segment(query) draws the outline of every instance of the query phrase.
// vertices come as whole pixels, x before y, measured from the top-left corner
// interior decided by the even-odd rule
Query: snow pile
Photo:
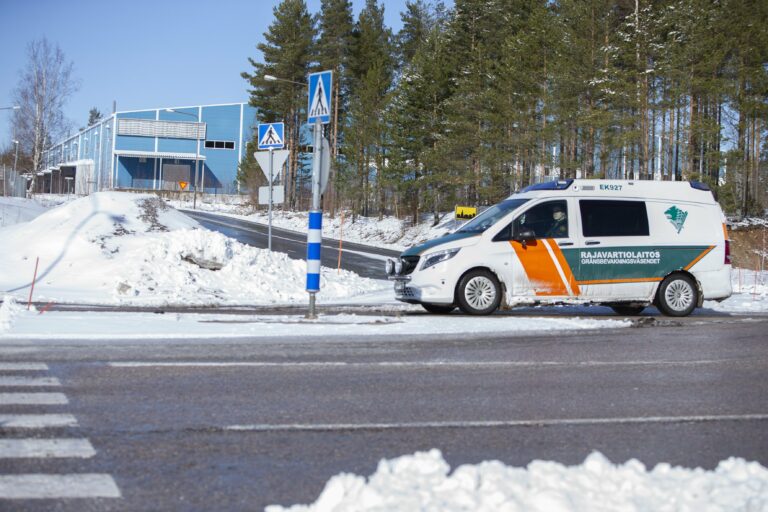
[[[46,211],[47,207],[34,200],[14,197],[0,197],[0,227],[3,227],[30,221]]]
[[[0,276],[0,290],[19,295],[28,293],[38,256],[40,260],[33,300],[43,301],[149,305],[190,304],[259,304],[305,300],[305,262],[289,259],[284,255],[246,246],[219,234],[202,229],[195,221],[168,206],[156,196],[103,191],[48,211],[30,222],[0,229],[0,246],[10,249],[0,253],[0,268],[6,270]],[[360,278],[354,273],[325,270],[323,274],[323,297],[334,298],[376,289],[386,283]]]
[[[142,304],[220,304],[289,303],[306,301],[306,261],[289,259],[286,254],[259,249],[242,244],[219,233],[196,229],[149,235],[140,239],[127,240],[122,245],[123,256],[134,265],[122,273],[117,288],[118,296],[141,298]],[[323,300],[343,298],[389,287],[388,283],[362,278],[351,272],[326,269],[321,272],[321,293]]]
[[[291,511],[334,512],[402,510],[477,511],[495,511],[565,512],[630,510],[635,511],[679,510],[736,511],[755,511],[768,509],[768,470],[758,463],[736,458],[721,461],[715,470],[687,469],[663,463],[648,471],[642,463],[634,459],[616,466],[598,452],[592,452],[581,465],[567,467],[557,462],[533,461],[525,469],[507,466],[497,461],[488,461],[475,465],[462,465],[450,475],[450,468],[439,451],[435,449],[380,462],[376,472],[367,479],[353,474],[340,474],[329,480],[317,501],[313,505],[287,508],[273,505],[266,508],[267,512]]]
[[[0,333],[10,330],[11,327],[15,318],[25,310],[21,305],[17,304],[13,297],[6,295],[3,299],[2,304],[0,304]]]
[[[754,313],[759,312],[768,313],[768,271],[757,271],[742,269],[732,269],[732,283],[733,295],[722,302],[710,301],[703,302],[705,308],[723,312],[736,313]]]

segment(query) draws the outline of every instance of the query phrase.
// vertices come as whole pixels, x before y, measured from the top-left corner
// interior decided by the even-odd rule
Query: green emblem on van
[[[677,229],[677,233],[680,233],[687,218],[688,212],[679,209],[675,206],[673,206],[664,212],[666,217],[673,225]]]

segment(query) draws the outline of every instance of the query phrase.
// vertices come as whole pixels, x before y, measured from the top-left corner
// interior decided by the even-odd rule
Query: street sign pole
[[[312,208],[309,213],[308,247],[307,256],[307,290],[309,294],[309,311],[307,315],[308,320],[317,318],[316,309],[316,295],[320,287],[320,269],[322,234],[322,210],[320,210],[320,181],[322,157],[322,122],[317,118],[314,125],[314,147],[312,173]]]
[[[273,193],[272,185],[274,173],[273,162],[274,164],[274,149],[270,147],[269,152],[269,175],[270,179],[268,184],[269,188],[268,220],[268,250],[272,252],[272,212],[273,200],[272,191]]]

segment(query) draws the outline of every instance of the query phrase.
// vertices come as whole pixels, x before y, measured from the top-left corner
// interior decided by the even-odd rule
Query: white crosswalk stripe
[[[69,414],[0,414],[0,429],[9,428],[43,428],[66,427],[72,427],[77,426],[77,420],[73,415]]]
[[[58,405],[67,404],[68,400],[63,393],[47,393],[43,392],[35,393],[29,393],[19,392],[17,393],[0,393],[0,405]]]
[[[15,414],[16,408],[12,409],[13,414],[3,411],[2,406],[58,406],[69,404],[66,394],[49,392],[33,392],[21,389],[17,392],[0,392],[0,459],[87,459],[96,456],[96,451],[87,438],[3,438],[3,431],[10,429],[38,430],[78,426],[77,418],[70,414],[59,413]],[[121,492],[111,475],[94,473],[59,474],[51,473],[11,474],[0,475],[0,500],[25,500],[81,498],[122,498]],[[0,374],[0,387],[27,388],[62,386],[60,380],[54,377]],[[48,364],[25,362],[0,362],[0,372],[40,372],[49,370]]]
[[[0,387],[57,387],[61,385],[59,380],[54,377],[36,377],[14,376],[0,376]]]
[[[90,442],[86,439],[72,439],[66,438],[44,439],[36,439],[0,439],[0,458],[89,458],[94,456],[96,452]]]
[[[48,369],[47,364],[41,363],[6,363],[0,362],[0,371],[47,371]]]
[[[46,499],[69,498],[119,498],[122,494],[111,476],[106,474],[67,474],[63,475],[51,474],[20,474],[18,475],[0,475],[0,499]]]

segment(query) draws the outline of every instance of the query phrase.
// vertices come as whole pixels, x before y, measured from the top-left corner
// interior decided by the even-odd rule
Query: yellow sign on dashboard
[[[456,206],[455,213],[455,219],[460,219],[465,220],[474,218],[477,214],[477,207],[460,206]]]

